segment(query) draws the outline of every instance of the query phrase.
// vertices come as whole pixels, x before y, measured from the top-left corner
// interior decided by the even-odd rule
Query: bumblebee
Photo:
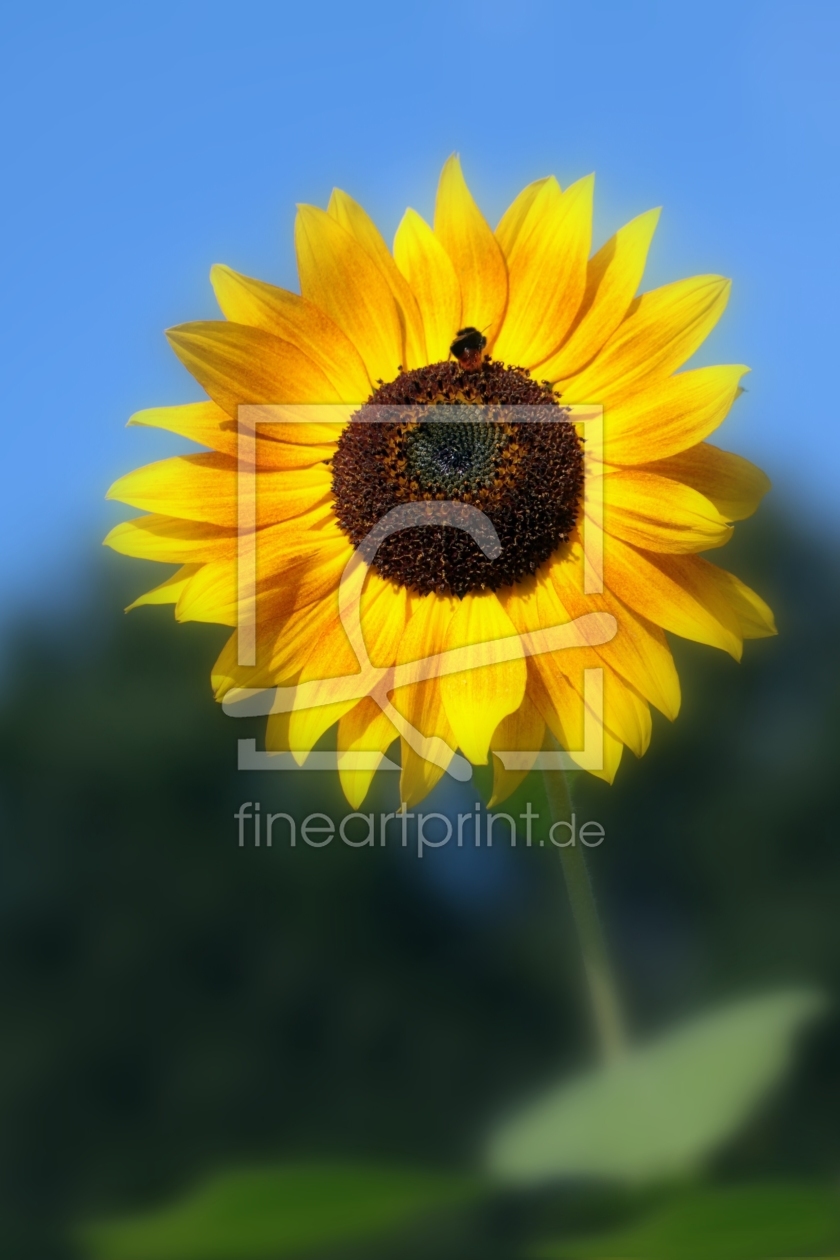
[[[476,327],[468,326],[457,331],[456,337],[450,347],[450,352],[458,362],[463,371],[474,371],[481,367],[482,359],[482,353],[487,343],[486,337]]]

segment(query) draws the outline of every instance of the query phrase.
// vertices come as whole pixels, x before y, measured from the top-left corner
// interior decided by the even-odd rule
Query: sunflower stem
[[[619,998],[589,873],[582,848],[576,841],[559,848],[566,886],[579,941],[603,1062],[615,1063],[625,1051],[625,1036]],[[567,774],[560,770],[545,770],[544,775],[545,787],[553,821],[572,819],[572,807]]]

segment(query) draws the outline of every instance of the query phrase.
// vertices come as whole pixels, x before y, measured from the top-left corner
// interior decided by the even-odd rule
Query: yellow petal
[[[340,528],[333,513],[331,502],[326,498],[307,511],[286,520],[267,525],[260,525],[256,534],[256,550],[262,564],[269,561],[281,566],[291,558],[313,554],[327,544],[344,539],[345,545],[352,549],[351,545]]]
[[[401,772],[400,777],[400,800],[410,808],[420,803],[434,788],[446,772],[444,768],[421,757],[402,737],[400,743]],[[422,718],[426,725],[424,735],[440,737],[449,747],[454,748],[456,741],[445,715],[436,683],[423,683],[417,689],[430,688],[429,700],[424,706]],[[419,729],[418,721],[411,717],[412,724]]]
[[[646,699],[672,720],[677,716],[681,700],[679,679],[669,646],[662,630],[624,604],[607,588],[601,593],[583,594],[583,550],[577,543],[570,550],[568,558],[558,556],[550,565],[543,579],[552,583],[562,605],[570,616],[576,618],[592,612],[607,613],[615,617],[618,629],[612,640],[593,649],[594,654],[624,678]]]
[[[650,471],[682,481],[696,490],[712,502],[726,520],[735,521],[747,518],[755,512],[763,497],[771,487],[770,481],[763,472],[748,460],[707,443],[701,443],[682,452],[651,465]]]
[[[262,643],[266,643],[268,658],[265,673],[270,680],[270,684],[248,683],[237,685],[267,685],[287,682],[298,677],[315,641],[326,642],[331,629],[336,621],[336,604],[333,598],[323,598],[307,605],[296,607],[286,620],[282,621],[282,609],[278,618],[271,615],[271,600],[266,601],[266,616],[260,613],[258,621],[258,661]]]
[[[504,314],[507,298],[507,271],[501,250],[492,231],[477,206],[465,182],[457,155],[453,154],[444,165],[437,192],[434,221],[435,234],[450,257],[459,280],[462,297],[462,319],[465,326],[473,326],[485,332],[491,344]]]
[[[518,709],[504,718],[495,730],[490,742],[490,748],[492,752],[507,751],[527,752],[533,754],[527,769],[507,770],[498,756],[493,756],[493,792],[488,804],[488,808],[495,806],[510,796],[527,776],[534,761],[542,748],[545,730],[545,722],[526,692]]]
[[[248,435],[254,434],[258,442],[275,443],[284,447],[301,446],[318,448],[329,447],[331,459],[342,432],[353,415],[353,404],[297,405],[286,405],[258,404],[249,407],[242,425]],[[260,463],[261,453],[267,448],[257,446],[256,461]]]
[[[231,688],[261,688],[293,683],[297,680],[314,641],[323,641],[337,618],[336,602],[328,590],[320,599],[304,604],[319,580],[316,566],[291,565],[285,575],[287,580],[273,589],[258,593],[257,604],[256,666],[241,666],[238,662],[239,645],[237,632],[228,639],[212,670],[211,679],[216,699],[221,701]]]
[[[288,599],[286,591],[272,591],[265,599],[258,601],[257,634],[257,662],[255,666],[240,666],[238,662],[239,645],[237,632],[230,636],[211,670],[211,682],[216,700],[222,700],[232,687],[252,688],[269,687],[297,678],[314,640],[323,636],[327,627],[335,621],[336,613],[333,603],[326,599],[297,610],[284,621],[283,614]],[[271,615],[275,605],[279,610],[277,616]]]
[[[643,756],[649,746],[652,727],[649,707],[633,688],[602,661],[593,667],[601,669],[603,692],[603,707],[602,724],[604,735],[629,748],[638,757]],[[575,711],[582,719],[587,706],[582,671],[571,677],[565,675],[577,698]],[[543,681],[552,696],[558,691],[557,675],[564,672],[562,664],[555,661],[552,667],[541,671]],[[576,715],[574,728],[581,732],[576,742],[567,749],[572,753],[582,751],[583,734]],[[568,709],[571,703],[567,698],[564,702],[566,706],[564,724],[568,737],[569,725]]]
[[[702,494],[681,482],[651,472],[628,468],[609,472],[602,478],[605,526],[608,532],[636,546],[653,551],[684,553],[697,552],[725,545],[734,531],[710,501]]]
[[[129,426],[155,427],[177,434],[219,452],[235,456],[237,451],[237,421],[211,400],[197,403],[146,409],[134,413],[127,422]]]
[[[227,625],[234,628],[240,621],[239,591],[237,580],[237,567],[234,559],[206,562],[201,566],[179,597],[175,616],[180,621],[196,621]],[[318,585],[319,567],[307,557],[297,557],[285,566],[282,575],[276,571],[258,588],[257,623],[265,617],[265,598],[269,588],[272,596],[272,614],[286,616],[300,603],[313,601],[300,595],[301,586],[306,582],[307,594],[314,590],[323,595],[329,588],[329,583],[325,581]]]
[[[128,473],[111,486],[105,497],[118,500],[147,511],[228,527],[236,527],[238,522],[240,480],[234,463],[226,456],[209,453],[162,460]],[[262,473],[256,475],[256,495],[259,523],[266,524],[287,519],[302,514],[331,493],[331,474],[327,466],[320,464],[310,468]]]
[[[335,455],[336,443],[318,445],[284,442],[267,439],[261,439],[258,434],[253,447],[248,448],[254,454],[254,464],[258,475],[264,471],[291,471],[310,467],[328,462]]]
[[[347,755],[358,752],[378,753],[383,757],[397,737],[397,732],[378,704],[369,698],[365,698],[339,720],[337,742],[339,751],[338,762],[340,780],[346,797],[354,810],[360,809],[375,774],[375,769],[361,769],[353,767],[352,758]]]
[[[170,563],[196,563],[218,559],[226,556],[232,559],[236,553],[236,530],[224,529],[204,523],[157,514],[152,514],[121,523],[112,529],[104,540],[104,544],[124,555]]]
[[[644,553],[611,536],[607,541],[605,572],[609,587],[622,601],[654,623],[685,638],[720,648],[739,661],[742,651],[742,633],[736,616],[713,583],[709,581],[706,571],[715,568],[697,556],[672,556]]]
[[[726,306],[731,285],[729,281],[715,275],[702,275],[673,283],[649,292],[634,300],[626,317],[592,363],[579,374],[558,382],[558,387],[566,403],[610,403],[654,373],[664,376],[676,371],[697,349],[717,322]]]
[[[303,764],[306,757],[323,734],[354,706],[356,700],[340,700],[332,703],[306,709],[295,710],[291,715],[290,726],[290,740],[292,752],[299,764]],[[300,677],[302,683],[322,680],[326,677],[340,677],[353,670],[355,659],[341,627],[333,623],[327,630],[322,640],[321,647],[329,650],[330,663],[325,673],[323,657],[319,657],[317,664],[311,664],[311,656],[305,665]]]
[[[407,608],[407,594],[404,588],[395,586],[374,572],[368,575],[360,610],[365,643],[372,665],[385,668],[395,662],[398,646],[404,633]],[[322,641],[314,641],[299,678],[302,683],[359,674],[362,668],[340,624],[336,624]],[[305,709],[296,709],[292,716],[289,732],[294,752],[308,753],[324,732],[357,704],[356,698]],[[336,580],[333,589],[337,592],[338,584]]]
[[[644,381],[638,390],[613,402],[605,412],[604,456],[611,464],[628,465],[644,464],[670,457],[697,444],[721,424],[739,393],[739,381],[749,369],[742,365],[719,365],[687,371],[671,377],[657,376]]]
[[[540,377],[551,380],[565,378],[580,370],[593,358],[619,326],[635,296],[642,279],[650,243],[661,211],[655,209],[642,214],[619,230],[588,263],[585,292],[570,334],[559,349],[540,365]]]
[[[132,415],[127,424],[133,426],[157,427],[178,434],[235,459],[239,459],[239,443],[238,422],[212,402],[142,410]],[[268,429],[260,422],[247,458],[252,455],[257,469],[289,469],[309,466],[332,458],[340,429],[336,428],[334,441],[332,431],[324,432],[324,426],[304,424],[272,424]],[[293,439],[306,439],[315,435],[322,439],[321,445],[312,441],[288,440],[290,431]],[[274,434],[282,429],[285,441],[275,440]]]
[[[271,606],[271,618],[288,617],[295,610],[327,597],[335,591],[352,549],[347,539],[326,541],[314,554],[289,556],[284,565],[258,545],[257,552],[257,593],[261,596],[270,589],[281,588]],[[239,618],[239,596],[236,563],[231,559],[205,563],[179,598],[175,616],[181,621],[200,621],[237,626]],[[260,599],[256,614],[258,627],[266,615]]]
[[[361,602],[361,616],[363,636],[371,662],[376,668],[383,668],[396,663],[410,613],[410,602],[406,589],[382,577],[375,571],[369,571]]]
[[[398,267],[377,227],[359,204],[340,189],[334,189],[328,207],[328,213],[348,231],[352,234],[380,270],[390,289],[399,311],[403,330],[405,351],[404,366],[411,369],[428,363],[423,323],[416,299],[409,284]]]
[[[287,753],[291,750],[289,739],[289,729],[290,713],[278,713],[269,715],[266,725],[265,745],[268,752]]]
[[[444,650],[448,627],[459,603],[453,597],[431,594],[420,596],[412,595],[408,607],[408,619],[397,655],[397,663],[402,665],[436,655]],[[412,684],[412,686],[421,686],[426,684]]]
[[[524,579],[514,586],[502,589],[498,594],[499,599],[519,634],[524,634],[567,623],[571,617],[560,601],[556,590],[550,580],[550,572],[543,568],[538,574]],[[538,653],[529,657],[532,667],[539,670],[542,662],[550,657],[555,658],[558,667],[569,677],[583,667],[583,663],[594,665],[598,663],[589,647],[580,647],[551,653]]]
[[[334,622],[327,629],[316,649],[311,649],[300,676],[300,682],[304,683],[342,677],[358,671],[358,664],[341,625]],[[356,700],[339,700],[306,709],[295,709],[291,715],[289,734],[292,752],[299,764],[303,763],[311,750],[324,733],[356,704]]]
[[[498,597],[516,629],[521,635],[564,624],[570,620],[569,614],[560,601],[546,570],[541,570],[537,575],[524,579],[512,587],[505,588],[498,593]],[[529,658],[531,669],[538,672],[559,670],[569,679],[586,665],[596,666],[601,662],[588,646],[545,653],[537,653]]]
[[[603,675],[604,695],[604,723],[608,730],[638,757],[642,757],[649,747],[652,728],[650,711],[646,702],[617,674],[605,666]]]
[[[745,639],[756,639],[774,636],[777,632],[772,611],[762,598],[733,574],[696,556],[669,558],[672,568],[679,581],[692,588],[702,598],[717,609],[722,619],[725,611],[735,619],[740,635]]]
[[[341,401],[338,394],[322,371],[297,347],[258,328],[218,321],[199,321],[168,330],[166,335],[178,357],[215,402],[234,418],[239,403],[328,403]]]
[[[448,719],[461,749],[473,764],[486,764],[491,737],[500,721],[519,707],[525,690],[526,676],[524,653],[520,646],[520,654],[515,658],[444,676],[440,679],[441,692]],[[460,601],[448,628],[446,642],[447,649],[494,643],[516,635],[516,629],[493,591],[470,592]]]
[[[528,693],[555,738],[574,760],[584,745],[584,722],[585,708],[582,698],[559,667],[560,652],[546,658],[546,666],[540,671],[529,672]],[[614,782],[625,744],[603,726],[600,732],[603,756],[602,769],[589,769],[593,775],[609,783]]]
[[[577,182],[562,194],[555,178],[548,179],[539,190],[517,235],[508,259],[509,283],[508,305],[503,324],[494,347],[494,357],[529,368],[543,361],[561,342],[572,325],[584,294],[591,237],[594,177],[590,176]]]
[[[292,616],[293,612],[328,596],[336,587],[351,550],[347,539],[329,539],[303,553],[282,546],[261,544],[257,552],[256,612],[258,633],[264,632],[264,624],[274,626]],[[236,557],[204,563],[179,598],[175,613],[179,621],[214,621],[221,625],[236,626],[245,609],[240,610]],[[263,530],[262,537],[275,532]]]
[[[615,737],[625,743],[640,757],[646,749],[650,738],[650,715],[645,701],[611,668],[611,656],[589,646],[538,654],[530,658],[531,671],[540,675],[550,694],[558,690],[562,699],[566,690],[557,680],[558,674],[563,676],[577,695],[581,722],[585,701],[584,668],[600,668],[604,679],[604,722]],[[523,594],[518,599],[515,587],[505,602],[514,623],[520,631],[565,624],[570,620],[570,613],[560,599],[553,572],[563,566],[557,561],[548,571],[544,570],[524,584]],[[586,612],[596,611],[591,602]]]
[[[143,605],[168,604],[176,604],[183,591],[201,567],[195,564],[186,564],[162,583],[139,597],[130,605],[126,608],[126,612]]]
[[[559,654],[547,654],[542,658],[531,658],[532,667],[528,674],[528,695],[557,741],[567,752],[581,751],[584,741],[584,707],[578,692],[572,685],[559,663]],[[538,668],[541,659],[543,664]]]
[[[496,229],[495,235],[506,259],[509,259],[511,252],[536,196],[547,181],[547,177],[533,182],[522,190],[504,213]]]
[[[432,594],[412,600],[411,614],[397,653],[398,663],[403,664],[433,656],[444,650],[447,629],[455,610],[455,599]],[[393,702],[396,709],[415,729],[428,738],[437,737],[445,742],[454,756],[457,740],[450,726],[442,700],[439,679],[432,679],[400,688],[394,693]],[[400,799],[412,807],[428,794],[440,779],[445,769],[423,758],[401,738],[401,758]]]
[[[397,265],[413,291],[423,320],[429,362],[445,361],[449,356],[449,347],[461,325],[461,292],[455,269],[448,255],[431,229],[415,211],[408,208],[398,228],[394,242],[394,255]]]
[[[604,728],[602,736],[603,758],[603,764],[601,770],[589,770],[593,775],[610,784],[614,782],[623,754],[624,744],[612,734],[608,729]]]
[[[258,327],[295,346],[317,365],[333,386],[342,402],[363,403],[371,391],[371,382],[360,354],[342,330],[318,307],[296,294],[238,273],[223,265],[215,265],[211,271],[211,280],[220,307],[226,318],[233,323]]]
[[[350,232],[324,211],[312,206],[300,205],[295,226],[295,241],[302,294],[326,313],[344,332],[360,353],[372,381],[394,379],[405,359],[402,330],[397,306],[388,283],[378,266]]]

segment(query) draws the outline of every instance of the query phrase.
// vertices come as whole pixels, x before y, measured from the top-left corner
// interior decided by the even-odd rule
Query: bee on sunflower
[[[603,675],[603,761],[597,773],[612,782],[625,746],[641,757],[651,740],[651,705],[673,720],[681,694],[666,631],[741,656],[743,640],[775,634],[772,613],[758,594],[699,554],[726,544],[734,522],[754,512],[769,483],[754,465],[707,442],[738,395],[746,367],[727,365],[679,371],[715,325],[727,304],[730,282],[712,274],[692,277],[637,296],[659,211],[634,218],[590,258],[593,178],[584,178],[563,191],[555,178],[540,179],[520,192],[493,232],[475,204],[454,155],[442,169],[432,228],[410,208],[398,227],[392,253],[366,212],[345,193],[335,190],[326,211],[301,205],[295,232],[300,296],[216,265],[210,276],[225,320],[185,324],[167,333],[176,354],[208,394],[208,401],[138,412],[130,423],[163,427],[210,449],[144,467],[118,480],[108,495],[150,513],[117,526],[105,541],[123,554],[179,564],[179,571],[133,604],[174,604],[176,618],[237,626],[238,409],[244,405],[300,404],[343,408],[342,423],[282,423],[258,429],[251,445],[255,484],[255,662],[243,665],[235,628],[212,673],[217,700],[244,689],[295,685],[358,673],[359,664],[339,613],[340,584],[350,558],[388,513],[404,504],[446,501],[479,509],[492,525],[501,548],[492,557],[466,532],[434,522],[389,533],[366,565],[359,615],[368,659],[379,672],[456,649],[527,637],[594,612],[616,619],[613,638],[557,651],[507,653],[506,658],[394,688],[390,704],[411,727],[478,765],[494,760],[493,803],[511,794],[528,769],[508,769],[494,751],[518,749],[538,755],[547,733],[573,755],[583,742],[585,670],[598,667]],[[354,809],[362,804],[379,760],[399,737],[401,744],[401,800],[414,806],[432,789],[446,768],[405,739],[375,695],[361,695],[268,716],[266,747],[304,758],[335,723],[341,782]],[[584,492],[582,429],[573,422],[576,403],[603,409],[603,445]],[[480,422],[424,422],[417,408],[430,407],[482,408]],[[585,582],[584,524],[602,557],[600,591]],[[515,408],[541,408],[550,423],[518,424]],[[595,477],[602,513],[587,516],[589,481]],[[364,423],[375,412],[396,417],[387,423]],[[347,754],[372,753],[362,769]]]

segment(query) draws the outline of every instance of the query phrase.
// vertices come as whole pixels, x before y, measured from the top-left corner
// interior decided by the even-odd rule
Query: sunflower
[[[359,808],[380,758],[401,739],[401,799],[412,806],[430,792],[457,748],[472,764],[494,763],[493,803],[510,795],[528,768],[507,769],[495,752],[519,748],[535,756],[548,732],[573,755],[584,743],[584,671],[603,671],[603,778],[613,781],[624,746],[640,757],[650,744],[652,706],[673,720],[680,706],[680,688],[666,632],[722,649],[739,660],[744,639],[775,634],[771,611],[741,580],[699,554],[727,543],[734,521],[751,515],[770,483],[753,464],[706,442],[740,392],[743,365],[680,370],[720,319],[731,284],[715,274],[697,276],[637,295],[659,211],[637,216],[590,258],[593,177],[562,189],[552,176],[525,187],[492,232],[469,191],[454,155],[441,172],[432,228],[410,208],[398,227],[392,253],[365,210],[336,189],[326,210],[301,205],[295,230],[300,296],[216,265],[210,277],[225,320],[183,324],[166,335],[210,400],[142,411],[129,422],[166,429],[210,449],[157,462],[119,479],[108,494],[149,514],[116,526],[105,541],[123,554],[175,563],[179,570],[135,604],[174,604],[176,618],[237,626],[237,415],[240,404],[326,405],[327,422],[257,426],[252,445],[256,490],[255,660],[243,666],[235,629],[212,671],[217,700],[247,689],[307,684],[359,674],[359,660],[338,611],[341,578],[360,544],[387,514],[404,504],[459,503],[491,520],[502,549],[492,557],[465,531],[430,522],[391,533],[364,565],[359,621],[369,662],[379,673],[455,649],[514,642],[593,613],[616,619],[614,637],[559,650],[478,656],[473,666],[393,688],[387,706],[368,693],[270,714],[265,744],[303,760],[336,722],[340,778],[349,801]],[[603,408],[603,449],[583,488],[584,437],[572,404]],[[418,418],[417,407],[481,405],[481,421],[449,425]],[[429,759],[398,731],[397,715],[448,754]],[[584,528],[602,556],[601,590],[585,580]],[[507,423],[505,407],[542,407],[549,424]],[[587,515],[592,477],[603,511]],[[389,422],[366,424],[372,408]],[[347,755],[369,753],[363,769]]]

